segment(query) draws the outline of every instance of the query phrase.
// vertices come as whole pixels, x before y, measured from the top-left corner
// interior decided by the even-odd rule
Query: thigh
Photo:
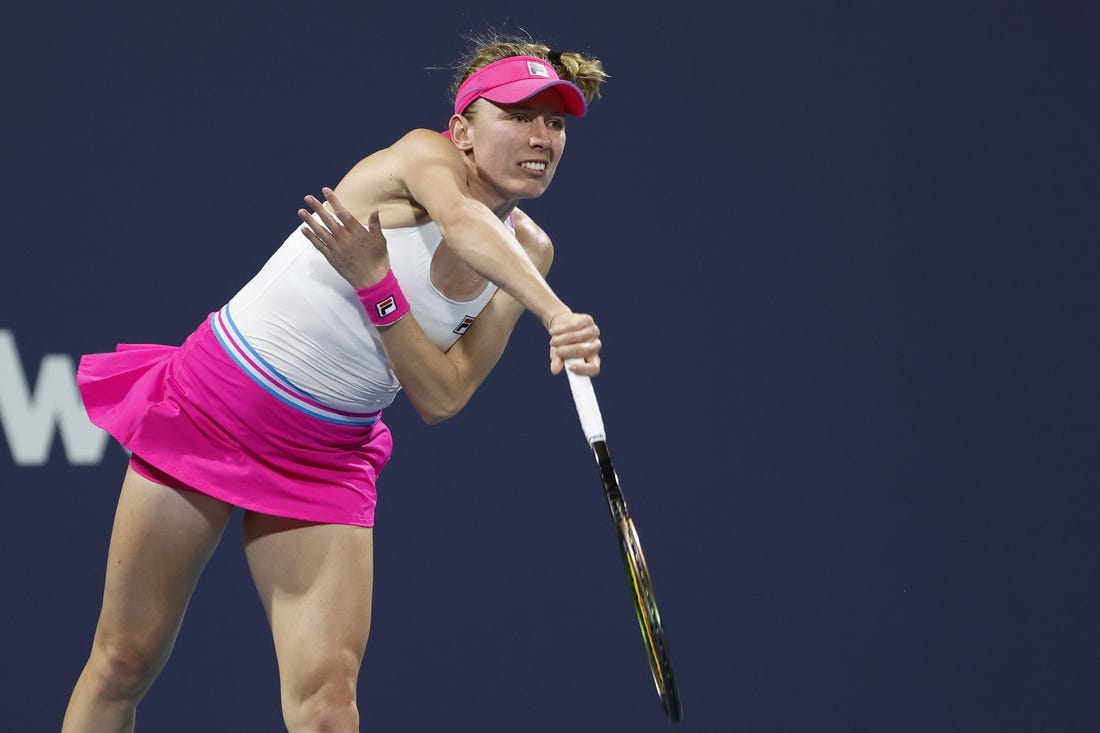
[[[369,634],[373,577],[373,529],[348,525],[316,524],[248,512],[244,519],[245,550],[250,569],[271,625],[284,691],[292,693],[315,686],[324,677],[334,674],[353,679],[358,673]]]
[[[140,653],[168,653],[190,597],[204,566],[213,552],[233,511],[233,506],[201,494],[173,489],[155,483],[128,469],[121,491],[110,542],[103,604],[96,636],[99,643],[112,643]]]

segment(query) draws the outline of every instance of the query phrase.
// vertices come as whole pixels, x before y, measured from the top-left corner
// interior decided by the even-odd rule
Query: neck
[[[491,187],[486,185],[479,176],[475,166],[468,166],[467,184],[475,199],[486,205],[499,219],[504,220],[515,208],[518,204],[518,199],[507,199],[503,197]]]

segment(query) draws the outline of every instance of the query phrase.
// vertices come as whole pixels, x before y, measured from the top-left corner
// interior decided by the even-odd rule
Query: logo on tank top
[[[467,315],[463,319],[461,323],[453,330],[453,333],[460,335],[464,334],[473,323],[476,317]]]

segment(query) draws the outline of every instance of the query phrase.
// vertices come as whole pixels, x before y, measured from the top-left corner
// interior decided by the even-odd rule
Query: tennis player
[[[297,227],[259,272],[179,346],[121,344],[113,353],[85,355],[77,379],[89,417],[132,452],[111,536],[103,601],[90,655],[70,697],[63,733],[132,731],[137,707],[169,657],[191,594],[233,511],[241,506],[246,557],[272,629],[280,673],[282,710],[288,731],[358,731],[357,680],[371,620],[376,481],[391,454],[392,440],[381,414],[401,390],[428,424],[447,419],[463,407],[499,359],[522,312],[531,311],[549,331],[550,372],[561,373],[565,359],[579,359],[575,373],[595,376],[601,367],[599,330],[591,316],[570,310],[544,280],[554,253],[548,236],[516,204],[545,192],[563,155],[568,118],[583,116],[606,76],[599,61],[576,53],[557,53],[531,39],[494,37],[479,41],[458,72],[454,109],[445,134],[420,128],[355,164],[335,188],[306,198]]]

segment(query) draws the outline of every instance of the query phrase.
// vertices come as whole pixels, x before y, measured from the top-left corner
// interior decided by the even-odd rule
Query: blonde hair
[[[513,56],[532,56],[549,61],[555,68],[560,78],[578,85],[588,103],[599,97],[601,84],[609,77],[599,59],[576,52],[556,52],[545,44],[526,37],[491,32],[486,34],[467,38],[474,45],[457,66],[457,73],[450,88],[451,100],[455,97],[461,84],[472,74],[491,63]]]

